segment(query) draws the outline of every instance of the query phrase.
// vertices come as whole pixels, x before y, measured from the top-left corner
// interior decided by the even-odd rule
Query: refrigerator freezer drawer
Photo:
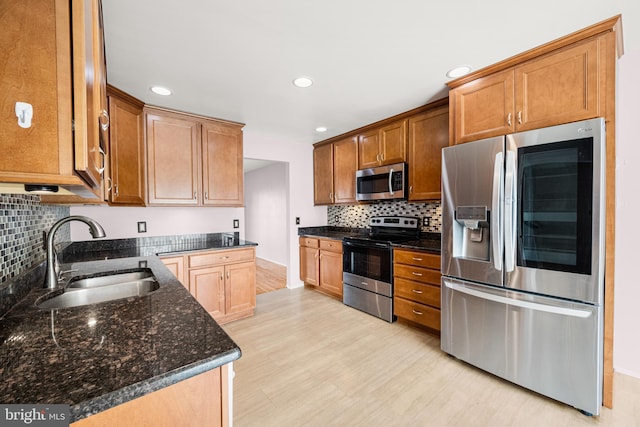
[[[592,414],[599,414],[602,398],[602,311],[600,307],[481,285],[450,278],[442,277],[442,311],[441,346],[442,350],[464,361],[517,384]]]

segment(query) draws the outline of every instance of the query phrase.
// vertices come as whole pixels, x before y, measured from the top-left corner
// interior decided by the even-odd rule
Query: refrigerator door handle
[[[593,313],[589,311],[543,304],[506,297],[473,289],[465,286],[461,284],[452,282],[445,279],[443,281],[446,287],[455,291],[479,298],[507,305],[540,311],[556,314],[582,318],[589,318]]]
[[[501,271],[503,258],[502,247],[503,236],[502,235],[502,217],[503,195],[503,175],[504,171],[503,164],[503,152],[498,152],[495,157],[493,180],[492,205],[490,227],[490,233],[492,245],[492,252],[495,270]]]
[[[515,153],[512,151],[506,151],[506,158],[505,188],[504,199],[504,228],[505,250],[505,272],[512,272],[515,267],[516,243],[516,234],[515,227],[517,219],[516,218],[517,194],[515,162]]]

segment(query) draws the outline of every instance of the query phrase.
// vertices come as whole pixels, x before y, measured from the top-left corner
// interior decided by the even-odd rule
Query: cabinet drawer
[[[439,270],[435,270],[407,265],[394,263],[394,277],[397,277],[420,282],[427,283],[439,286],[441,279],[441,274]]]
[[[440,329],[441,321],[440,310],[421,304],[400,298],[394,298],[394,314],[399,317],[439,331]]]
[[[400,278],[395,278],[394,283],[394,296],[402,298],[431,306],[431,307],[440,308],[441,302],[441,296],[440,287],[434,286]]]
[[[313,248],[318,248],[319,246],[319,240],[316,238],[303,237],[305,236],[299,238],[299,245],[302,246]]]
[[[215,251],[200,253],[189,255],[189,268],[195,268],[216,265],[234,263],[244,261],[249,261],[254,260],[255,257],[253,248],[248,249],[232,250],[233,251],[225,250]]]
[[[394,262],[399,263],[440,270],[441,268],[441,259],[440,255],[417,251],[412,251],[400,249],[394,249]]]
[[[335,240],[319,240],[319,245],[321,250],[323,250],[340,253],[342,252],[342,245],[341,241]]]

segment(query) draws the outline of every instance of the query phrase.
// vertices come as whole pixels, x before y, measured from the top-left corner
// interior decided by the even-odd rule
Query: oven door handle
[[[344,241],[343,239],[343,245],[358,248],[370,249],[375,248],[385,249],[389,249],[390,245],[388,244],[371,242],[373,243],[358,243],[350,241]]]

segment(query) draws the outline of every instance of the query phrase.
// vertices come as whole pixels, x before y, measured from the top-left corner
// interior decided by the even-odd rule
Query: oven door
[[[376,281],[390,284],[392,276],[392,253],[390,245],[381,243],[360,241],[345,239],[343,242],[343,273],[350,275],[362,277]]]

